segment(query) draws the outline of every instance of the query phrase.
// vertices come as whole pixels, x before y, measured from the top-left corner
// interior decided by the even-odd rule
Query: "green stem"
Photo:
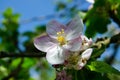
[[[75,80],[78,80],[77,75],[77,71],[75,71]]]
[[[84,74],[82,69],[80,72],[81,78],[81,80],[85,80]]]

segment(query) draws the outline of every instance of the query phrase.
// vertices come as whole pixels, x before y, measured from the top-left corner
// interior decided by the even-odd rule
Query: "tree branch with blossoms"
[[[12,53],[0,51],[0,58],[11,57],[23,57],[21,58],[28,57],[33,57],[37,58],[46,57],[46,60],[52,65],[53,65],[56,70],[57,76],[56,75],[56,80],[70,80],[74,79],[77,80],[83,77],[83,79],[85,79],[83,76],[84,71],[89,72],[87,71],[92,71],[99,72],[99,74],[101,74],[105,73],[105,74],[109,73],[120,74],[120,72],[107,64],[101,61],[96,60],[97,58],[101,56],[101,55],[105,50],[109,44],[114,43],[120,44],[120,33],[113,36],[114,37],[108,38],[100,38],[95,42],[93,42],[92,38],[90,38],[88,39],[83,33],[83,29],[84,25],[81,18],[77,15],[66,25],[60,23],[55,20],[50,21],[46,26],[46,32],[47,34],[36,37],[33,42],[34,46],[41,52],[37,53]],[[15,74],[16,73],[11,73],[10,77]],[[16,70],[12,72],[16,72],[18,70],[16,67]],[[20,65],[23,62],[22,59]],[[79,76],[78,74],[80,73],[81,75]],[[101,77],[103,77],[102,74]],[[105,69],[107,68],[108,70]],[[19,68],[19,65],[18,67]],[[9,79],[9,76],[8,77]]]
[[[43,52],[35,53],[16,53],[10,52],[0,51],[0,58],[11,57],[34,57],[39,58],[44,57],[47,55]],[[99,45],[105,44],[108,45],[112,43],[120,43],[120,33],[119,33],[115,35],[110,38],[104,37],[106,38],[98,38],[94,44],[91,46],[94,48],[99,48],[103,47]]]

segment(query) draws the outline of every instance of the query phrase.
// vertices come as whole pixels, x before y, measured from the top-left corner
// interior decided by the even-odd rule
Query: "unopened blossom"
[[[65,59],[66,54],[67,56],[68,51],[79,51],[81,47],[82,41],[81,37],[80,36],[82,32],[83,28],[83,24],[80,18],[78,16],[76,17],[72,20],[71,20],[67,26],[65,25],[63,25],[54,20],[50,21],[47,25],[46,29],[47,35],[43,36],[42,36],[35,38],[34,43],[35,47],[40,50],[44,52],[47,52],[46,56],[46,60],[47,59],[49,63],[54,64],[63,64]]]
[[[93,50],[92,48],[89,48],[87,49],[81,53],[79,52],[73,52],[75,53],[71,52],[66,58],[66,59],[65,63],[64,63],[67,68],[69,69],[73,68],[77,70],[79,70],[83,68],[85,66],[91,55]]]
[[[93,51],[93,49],[91,48],[86,49],[83,53],[82,53],[78,62],[75,68],[79,70],[80,69],[81,69],[86,65],[87,61],[87,59],[88,61]]]
[[[81,35],[82,43],[81,50],[84,50],[88,48],[92,45],[92,39],[90,38],[89,40],[85,35]]]

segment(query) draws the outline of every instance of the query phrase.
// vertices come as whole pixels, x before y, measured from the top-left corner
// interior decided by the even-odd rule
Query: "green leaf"
[[[120,75],[112,74],[108,74],[107,77],[111,80],[120,80]]]
[[[112,3],[110,4],[113,4],[120,3],[120,0],[110,0],[108,1]]]
[[[120,72],[114,68],[104,62],[100,61],[95,61],[91,62],[91,63],[87,65],[90,70],[93,71],[101,73],[111,73],[120,75]]]
[[[94,37],[96,33],[96,32],[101,33],[105,33],[107,30],[107,26],[110,22],[110,20],[108,12],[110,5],[107,0],[96,0],[93,8],[87,12],[86,19],[85,17],[86,21],[86,25],[87,27],[86,32],[85,32],[88,37]]]
[[[0,66],[0,80],[2,80],[2,78],[8,76],[8,72],[7,68],[3,67],[5,66]]]
[[[6,18],[10,18],[12,14],[12,9],[11,8],[7,8],[3,14],[4,17]]]
[[[17,13],[12,16],[12,21],[18,23],[18,21],[20,16],[21,15]]]
[[[26,58],[25,57],[24,62],[22,65],[23,68],[30,68],[31,67],[36,63],[34,59]]]
[[[11,64],[11,67],[16,68],[20,62],[21,60],[21,58],[17,58],[13,60]]]

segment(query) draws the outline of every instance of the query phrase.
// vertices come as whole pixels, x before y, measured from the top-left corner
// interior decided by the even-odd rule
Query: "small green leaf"
[[[2,78],[8,76],[8,72],[7,68],[3,67],[5,66],[0,66],[0,80],[2,80]]]
[[[13,14],[12,17],[12,21],[18,23],[18,19],[19,21],[20,14],[16,13],[17,14]]]
[[[26,58],[25,57],[24,62],[22,65],[23,68],[30,68],[31,67],[36,63],[34,59]]]
[[[100,61],[95,61],[91,62],[91,63],[87,65],[90,70],[93,71],[101,73],[111,73],[120,75],[120,72],[114,68],[104,62]]]
[[[17,67],[21,60],[21,58],[17,58],[13,60],[11,64],[11,67],[15,67],[13,68]]]

